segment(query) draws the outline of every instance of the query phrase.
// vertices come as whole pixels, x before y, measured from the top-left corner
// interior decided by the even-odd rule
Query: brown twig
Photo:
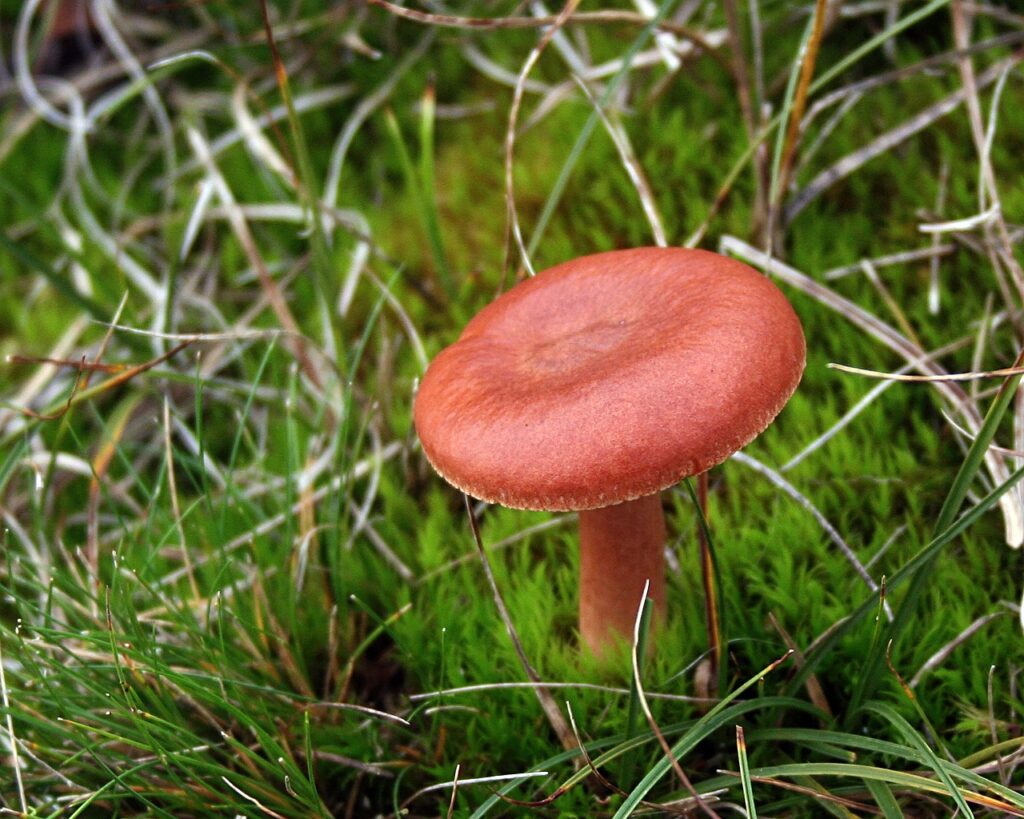
[[[812,672],[808,675],[805,685],[809,697],[812,703],[827,715],[832,716],[833,712],[828,701],[817,675]],[[800,651],[792,637],[782,626],[778,621],[773,612],[768,612],[769,622],[793,654],[795,668],[799,670],[805,662],[804,654]]]

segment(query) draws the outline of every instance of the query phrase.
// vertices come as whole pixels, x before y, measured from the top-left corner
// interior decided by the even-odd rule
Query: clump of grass
[[[971,811],[1021,816],[1019,698],[1013,662],[1020,639],[1016,553],[1001,546],[1019,524],[1020,375],[954,383],[948,373],[992,371],[1019,362],[1021,281],[1015,221],[1022,193],[1004,183],[1019,162],[1021,21],[1008,12],[940,0],[915,7],[846,4],[842,10],[664,2],[646,10],[529,8],[539,18],[468,7],[452,15],[387,6],[261,4],[262,21],[231,4],[201,4],[140,17],[112,4],[94,4],[95,53],[63,79],[44,79],[34,61],[45,31],[39,3],[4,12],[0,126],[0,352],[6,359],[0,409],[0,736],[6,763],[0,791],[8,809],[36,815],[495,815],[534,807],[569,815],[745,811],[749,816]],[[659,241],[719,246],[782,280],[804,321],[810,345],[806,381],[772,431],[710,477],[708,519],[715,546],[724,634],[720,697],[695,697],[694,671],[708,651],[697,539],[703,516],[683,487],[670,496],[673,608],[655,656],[610,670],[592,666],[575,649],[572,518],[475,506],[481,545],[521,647],[510,643],[462,506],[419,457],[410,416],[417,375],[474,311],[521,275],[583,252]],[[929,383],[876,385],[826,364],[928,375]]]

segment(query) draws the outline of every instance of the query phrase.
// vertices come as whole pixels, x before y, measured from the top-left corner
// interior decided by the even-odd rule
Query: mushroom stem
[[[616,505],[579,512],[580,544],[580,630],[583,641],[597,657],[602,657],[620,638],[630,642],[645,583],[650,580],[649,595],[655,602],[656,623],[665,617],[665,578],[663,553],[666,531],[659,492]]]

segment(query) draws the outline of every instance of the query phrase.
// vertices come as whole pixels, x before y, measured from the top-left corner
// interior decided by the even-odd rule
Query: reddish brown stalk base
[[[666,531],[659,493],[632,501],[579,513],[581,559],[580,564],[580,631],[583,642],[599,659],[620,640],[631,641],[644,585],[650,580],[649,594],[655,602],[655,625],[665,617],[665,577],[663,553]]]

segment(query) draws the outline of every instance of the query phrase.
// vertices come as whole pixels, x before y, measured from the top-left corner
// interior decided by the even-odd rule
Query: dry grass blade
[[[812,703],[824,713],[831,717],[833,713],[820,682],[816,674],[810,673],[807,678],[805,685],[809,697]],[[782,627],[773,612],[769,612],[769,622],[793,654],[795,668],[799,669],[804,664],[804,656],[787,630]]]
[[[859,811],[871,815],[879,815],[881,811],[870,805],[824,791],[771,777],[751,775],[749,780],[761,784],[771,785],[785,790],[810,796],[818,800],[840,807]],[[730,776],[741,777],[739,772],[721,770],[720,773]]]
[[[909,687],[913,689],[918,685],[923,677],[943,663],[957,647],[961,645],[988,623],[1002,615],[1008,614],[1009,612],[1002,610],[983,615],[977,618],[971,623],[952,640],[943,646],[930,657],[925,662],[913,676],[909,682]]]
[[[256,271],[261,285],[279,322],[288,334],[290,348],[308,378],[318,388],[322,386],[320,374],[305,350],[300,329],[285,299],[258,250],[256,242],[247,222],[239,209],[233,193],[215,163],[208,144],[196,128],[188,127],[187,132],[190,145],[206,171],[207,175],[228,215],[229,222],[250,263]]]
[[[636,155],[626,131],[619,119],[605,110],[598,99],[594,96],[589,87],[579,76],[574,74],[574,78],[599,116],[614,144],[628,176],[636,191],[649,225],[656,245],[660,247],[668,246],[668,242],[662,220],[650,184]]]
[[[885,153],[926,128],[964,103],[970,93],[965,89],[960,89],[928,107],[900,125],[880,135],[863,147],[841,159],[817,175],[789,201],[784,209],[784,224],[790,224],[807,206],[835,184],[861,167],[872,159]],[[984,88],[996,81],[1003,72],[1019,63],[1024,57],[1023,53],[1005,58],[989,68],[978,77],[977,88]]]
[[[226,776],[221,776],[222,781],[244,799],[256,806],[262,813],[275,819],[288,819],[281,814],[265,806],[255,797],[247,793],[229,780]]]
[[[886,266],[906,264],[927,259],[929,260],[936,259],[942,256],[952,254],[958,247],[952,243],[939,244],[937,243],[930,246],[913,250],[884,255],[868,260],[875,269]],[[863,270],[863,260],[855,263],[830,269],[822,274],[821,278],[826,281],[833,281]]]
[[[994,172],[990,161],[991,143],[984,130],[978,91],[981,86],[975,75],[972,61],[966,51],[970,38],[969,27],[962,0],[952,0],[950,11],[955,42],[962,55],[958,62],[966,98],[966,102],[973,139],[980,158],[982,189],[988,196],[996,213],[994,219],[1002,249],[1000,259],[1009,269],[1018,293],[1024,299],[1024,272],[1016,259],[1005,220],[1002,215],[1001,203]],[[996,98],[993,102],[991,133],[994,129],[999,92],[997,88]],[[1001,72],[1004,77],[1009,70],[1010,64]]]
[[[543,28],[557,24],[561,16],[544,15],[536,17],[509,16],[496,18],[458,16],[429,13],[403,7],[384,0],[368,0],[369,4],[381,7],[393,15],[427,25],[451,28],[475,30],[489,30]],[[574,13],[566,19],[565,24],[591,24],[628,23],[643,27],[652,21],[648,15],[620,10],[607,9],[591,12]],[[660,30],[692,40],[696,44],[708,50],[713,50],[701,32],[669,21],[660,21],[655,25]]]
[[[447,815],[448,819],[452,818],[454,814],[456,799],[461,768],[461,763],[456,765],[452,785],[452,791],[448,807]]]
[[[1003,378],[1024,373],[1024,367],[1012,367],[986,371],[974,372],[952,373],[929,375],[917,375],[894,372],[889,373],[830,362],[828,368],[843,372],[871,378],[905,382],[922,383],[953,382],[964,382],[994,378]]]
[[[163,426],[168,488],[176,531],[178,536],[183,566],[186,572],[190,589],[194,600],[198,605],[201,600],[201,596],[192,565],[183,523],[178,494],[173,449],[171,443],[171,426],[169,402],[166,395],[163,404]]]
[[[528,250],[524,241],[515,202],[513,175],[513,160],[516,130],[516,125],[524,94],[526,80],[541,54],[575,10],[581,0],[569,0],[553,23],[547,28],[537,44],[530,52],[518,76],[509,113],[505,139],[505,188],[507,223],[506,232],[511,234],[518,250],[522,264],[531,276],[535,274]]]
[[[13,770],[22,814],[28,815],[28,809],[25,790],[21,772],[22,765],[19,756],[19,743],[14,731],[12,711],[4,668],[4,662],[2,648],[2,641],[0,641],[0,700],[6,713],[6,726],[10,749],[11,760],[10,764]]]
[[[563,716],[549,691],[539,685],[541,679],[527,657],[494,577],[486,550],[484,548],[477,524],[468,495],[463,494],[464,502],[472,534],[495,604],[524,671],[533,685],[533,689],[548,720],[565,750],[574,750],[576,745],[572,730]]]
[[[547,682],[541,681],[536,683],[530,682],[508,682],[484,683],[411,694],[408,698],[413,702],[442,697],[486,691],[540,687],[548,689],[573,689],[599,691],[624,696],[631,694],[629,689],[582,682]],[[707,705],[712,705],[719,701],[715,698],[702,698],[685,695],[655,692],[647,693],[648,699],[658,699]]]

